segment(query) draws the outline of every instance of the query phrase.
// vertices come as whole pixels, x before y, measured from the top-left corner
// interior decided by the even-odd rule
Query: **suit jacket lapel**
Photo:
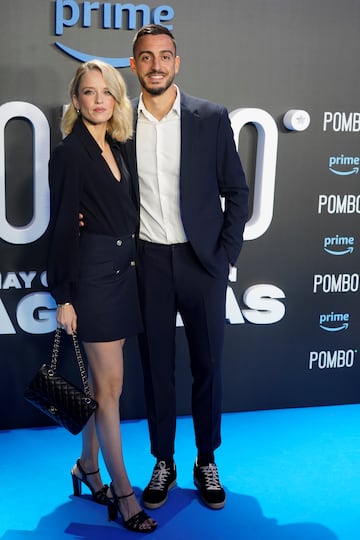
[[[181,92],[181,142],[180,165],[180,186],[181,190],[186,189],[188,180],[195,177],[194,176],[193,170],[196,159],[195,161],[192,156],[196,155],[196,149],[198,137],[199,125],[199,114],[197,108],[194,108],[190,97]]]
[[[125,153],[127,158],[127,162],[130,173],[133,190],[138,208],[140,207],[140,199],[138,177],[137,169],[136,150],[136,133],[137,115],[137,111],[139,99],[138,98],[131,101],[133,108],[133,137],[124,144]]]

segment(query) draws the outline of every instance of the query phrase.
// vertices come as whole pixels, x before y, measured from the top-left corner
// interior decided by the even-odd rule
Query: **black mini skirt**
[[[78,332],[80,339],[86,342],[102,342],[118,340],[137,334],[142,331],[142,321],[139,303],[137,284],[136,265],[136,253],[135,234],[115,238],[109,236],[86,233],[82,233],[80,240],[80,260],[78,281],[75,287],[74,296],[74,307],[77,313]]]

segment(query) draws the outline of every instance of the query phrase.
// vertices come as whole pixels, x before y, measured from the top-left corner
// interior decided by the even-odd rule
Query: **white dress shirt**
[[[179,193],[179,178],[181,145],[180,141],[181,133],[180,93],[177,88],[177,96],[172,108],[166,116],[159,120],[152,116],[146,109],[141,95],[139,102],[136,135],[136,143],[137,161],[140,195],[140,239],[151,242],[165,244],[171,244],[182,243],[187,241],[180,214]]]

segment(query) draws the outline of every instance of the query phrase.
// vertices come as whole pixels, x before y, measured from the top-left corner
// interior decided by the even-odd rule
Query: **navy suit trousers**
[[[176,422],[175,364],[176,316],[178,311],[182,318],[189,348],[192,379],[192,412],[194,424],[196,446],[200,452],[212,453],[220,444],[221,403],[222,393],[221,369],[224,338],[225,314],[225,306],[228,272],[228,266],[224,260],[223,271],[219,277],[213,277],[202,266],[189,243],[169,245],[156,244],[139,240],[138,271],[140,299],[144,322],[144,332],[139,339],[144,374],[145,390],[152,454],[159,459],[171,459],[174,453],[174,446]]]

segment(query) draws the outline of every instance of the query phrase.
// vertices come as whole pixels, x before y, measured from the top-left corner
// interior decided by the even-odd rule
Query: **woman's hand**
[[[66,303],[64,304],[58,305],[57,309],[56,318],[58,327],[64,329],[70,335],[77,330],[77,316],[73,306],[71,303]]]

